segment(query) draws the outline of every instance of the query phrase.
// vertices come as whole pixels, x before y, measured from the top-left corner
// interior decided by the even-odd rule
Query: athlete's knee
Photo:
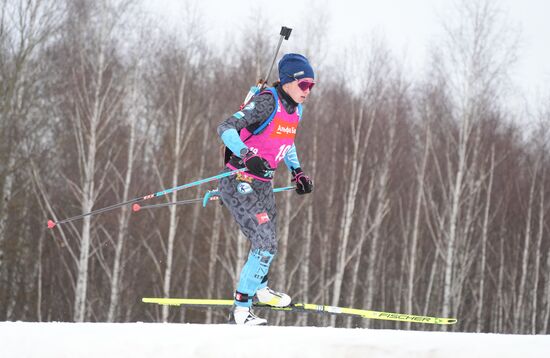
[[[277,241],[274,240],[270,241],[257,241],[253,242],[251,248],[253,251],[257,251],[267,253],[271,255],[271,256],[275,256],[277,253],[278,249],[278,245]]]
[[[257,249],[251,249],[249,255],[253,255],[262,265],[270,265],[274,255],[273,253],[267,250]]]
[[[256,249],[250,249],[248,261],[255,264],[258,268],[255,270],[254,277],[260,282],[262,282],[264,278],[267,274],[269,272],[269,268],[273,259],[275,255],[271,252],[266,250]]]

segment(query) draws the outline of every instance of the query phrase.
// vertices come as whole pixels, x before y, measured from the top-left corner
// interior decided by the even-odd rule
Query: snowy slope
[[[218,357],[253,358],[328,357],[366,357],[370,358],[383,357],[453,357],[550,358],[550,336],[530,336],[460,333],[423,332],[386,330],[346,329],[306,327],[248,327],[223,325],[132,323],[117,324],[95,323],[45,323],[1,322],[0,327],[0,358],[21,358],[31,357],[50,358],[79,358],[128,357],[135,358]]]

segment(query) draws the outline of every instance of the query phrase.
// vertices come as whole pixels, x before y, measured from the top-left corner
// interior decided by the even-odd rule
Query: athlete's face
[[[304,79],[297,80],[284,84],[283,88],[288,95],[297,103],[301,104],[305,101],[312,89],[316,82],[311,78],[302,78]]]

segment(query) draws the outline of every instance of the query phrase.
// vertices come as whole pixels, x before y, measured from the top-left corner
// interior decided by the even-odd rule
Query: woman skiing
[[[242,110],[234,114],[219,125],[217,131],[225,145],[231,152],[226,158],[226,171],[247,167],[247,171],[220,180],[219,186],[220,194],[224,204],[230,211],[240,228],[252,245],[246,262],[243,267],[236,287],[234,308],[231,317],[232,323],[250,325],[266,325],[267,321],[256,316],[251,309],[253,301],[278,307],[288,306],[291,302],[289,295],[275,291],[267,286],[270,265],[277,252],[276,221],[277,217],[272,184],[273,175],[280,161],[284,160],[296,184],[296,193],[305,194],[312,192],[313,184],[309,177],[304,174],[298,159],[294,141],[301,115],[301,104],[305,101],[314,85],[314,71],[306,58],[299,54],[286,54],[278,63],[279,83],[255,96]]]

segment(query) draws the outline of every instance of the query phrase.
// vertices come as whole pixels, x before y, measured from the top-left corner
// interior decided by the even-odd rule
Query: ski
[[[426,316],[388,312],[360,309],[332,306],[303,303],[296,303],[286,307],[275,307],[267,305],[258,304],[254,304],[254,308],[268,309],[276,311],[285,311],[309,313],[322,313],[353,316],[371,319],[429,324],[444,325],[456,324],[457,318],[447,318]],[[173,298],[142,298],[142,303],[150,303],[162,305],[189,307],[225,307],[229,308],[233,306],[234,301],[229,299],[195,299]]]

